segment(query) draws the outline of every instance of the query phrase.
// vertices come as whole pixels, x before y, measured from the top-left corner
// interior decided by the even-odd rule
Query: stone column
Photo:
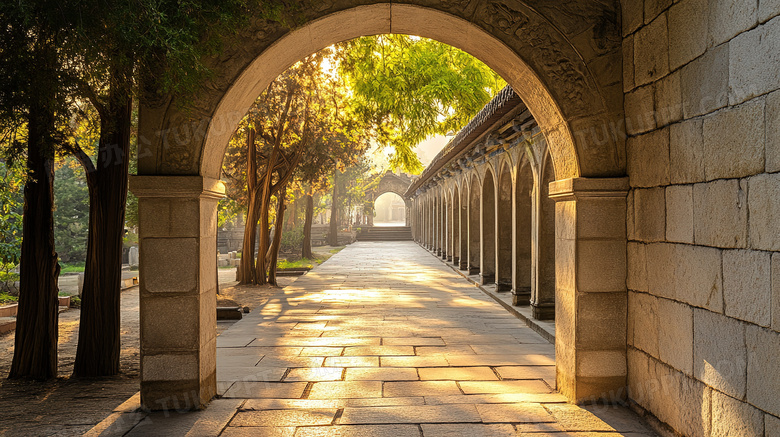
[[[216,227],[217,202],[224,194],[224,185],[218,180],[196,176],[131,176],[130,183],[131,190],[139,199],[140,295],[141,405],[150,410],[189,410],[203,408],[216,394]]]
[[[611,401],[624,398],[626,381],[626,195],[628,188],[628,178],[601,179],[578,178],[556,181],[550,184],[550,197],[555,200],[556,230],[556,351],[557,389],[574,402],[588,402],[601,399]]]

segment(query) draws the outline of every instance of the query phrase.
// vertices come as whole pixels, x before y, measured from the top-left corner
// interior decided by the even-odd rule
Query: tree
[[[63,141],[62,127],[67,125],[67,108],[63,98],[67,85],[62,66],[62,54],[59,48],[66,39],[67,27],[61,13],[52,13],[60,7],[53,1],[28,2],[0,3],[0,48],[3,54],[0,60],[0,123],[2,129],[2,150],[8,162],[26,159],[26,178],[24,188],[24,208],[22,222],[22,240],[20,258],[20,285],[14,355],[8,377],[44,379],[55,377],[57,366],[57,321],[58,317],[57,282],[59,267],[54,246],[53,203],[54,157],[56,145]]]
[[[499,91],[505,86],[505,82],[482,62],[460,50],[433,40],[405,35],[382,35],[358,38],[339,45],[336,53],[340,72],[345,78],[353,97],[350,101],[351,110],[364,119],[365,123],[373,128],[373,133],[380,145],[391,147],[394,152],[391,161],[392,168],[402,168],[409,173],[417,173],[423,169],[413,149],[417,144],[433,135],[459,131]]]
[[[284,208],[279,208],[289,194],[285,191],[292,181],[306,182],[310,187],[320,185],[330,172],[346,160],[344,156],[351,153],[360,154],[365,150],[365,139],[355,121],[341,110],[345,105],[346,93],[337,79],[322,68],[322,60],[330,53],[326,50],[306,58],[281,75],[259,97],[239,131],[244,133],[233,139],[225,160],[224,173],[230,180],[229,192],[243,199],[248,210],[240,275],[240,283],[265,283],[266,277],[275,284],[275,260],[283,230]],[[270,241],[271,198],[275,196],[277,200],[274,241]],[[253,264],[255,236],[259,221],[258,257]],[[237,147],[244,140],[244,147]]]

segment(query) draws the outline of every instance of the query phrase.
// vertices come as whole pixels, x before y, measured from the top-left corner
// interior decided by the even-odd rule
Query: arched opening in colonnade
[[[407,226],[407,208],[406,203],[402,197],[398,194],[393,192],[386,192],[378,196],[374,201],[374,213],[373,226],[396,227]]]
[[[512,246],[513,236],[511,222],[512,224],[512,211],[513,207],[512,192],[512,179],[510,167],[506,164],[503,164],[499,173],[498,188],[496,195],[497,202],[496,209],[497,213],[496,224],[496,291],[502,292],[512,290]]]
[[[481,203],[480,207],[481,215],[481,248],[480,275],[482,284],[490,284],[495,282],[496,264],[496,210],[495,179],[490,169],[488,169],[485,174],[482,184]]]
[[[460,215],[460,197],[457,185],[455,185],[451,194],[451,204],[450,215],[451,219],[450,224],[450,241],[451,253],[448,257],[448,261],[451,261],[454,265],[459,266],[461,244],[460,241],[461,236]]]
[[[235,41],[213,60],[215,71],[211,83],[196,96],[185,96],[194,102],[185,110],[176,99],[157,98],[143,102],[140,111],[139,137],[146,139],[148,152],[138,157],[138,176],[131,182],[142,212],[163,205],[166,211],[185,211],[196,225],[186,229],[173,223],[179,219],[171,214],[169,225],[159,226],[160,216],[140,214],[141,263],[155,268],[141,275],[141,330],[157,334],[142,336],[142,368],[141,399],[145,407],[155,409],[176,405],[203,405],[216,394],[214,315],[216,260],[209,248],[216,247],[216,236],[211,224],[216,222],[216,204],[222,190],[218,181],[225,149],[237,123],[264,88],[294,62],[333,43],[365,35],[384,33],[406,33],[430,38],[458,47],[485,62],[511,85],[535,118],[551,150],[551,166],[562,181],[554,194],[559,202],[582,202],[584,198],[573,193],[604,191],[620,202],[623,180],[601,179],[625,175],[625,154],[622,138],[608,136],[606,141],[596,142],[588,133],[622,117],[622,87],[620,75],[605,66],[622,64],[616,4],[596,4],[582,0],[534,8],[521,1],[508,5],[490,2],[430,2],[426,0],[412,0],[405,4],[358,0],[323,4],[304,13],[294,30],[265,20],[254,21],[235,35]],[[625,365],[598,362],[625,359],[625,349],[602,355],[598,346],[589,347],[588,361],[580,357],[573,338],[556,337],[562,363],[558,365],[558,387],[573,400],[596,397],[624,384]],[[468,265],[470,273],[480,272],[480,185],[475,175],[468,185]],[[579,316],[588,309],[574,305],[565,312],[570,333],[585,332],[592,322]],[[430,201],[433,211],[427,220],[429,245],[436,246],[441,220],[441,202]],[[575,275],[566,279],[576,283],[588,267],[575,253],[562,268]],[[185,282],[153,273],[173,270],[198,280]],[[164,329],[171,313],[179,314],[177,329]],[[567,283],[558,288],[560,293],[572,293],[576,286]],[[568,224],[576,223],[577,215],[558,217]],[[577,236],[561,240],[561,245],[576,245]],[[593,293],[591,304],[598,305],[599,293]],[[594,369],[610,369],[597,374],[587,373]],[[589,284],[589,291],[598,291],[599,285]],[[176,375],[166,370],[178,365]],[[579,177],[596,179],[577,183]]]
[[[538,222],[537,247],[538,253],[535,257],[537,264],[535,270],[535,283],[533,288],[531,304],[533,309],[533,316],[540,320],[549,320],[555,318],[556,287],[556,268],[555,201],[549,198],[549,184],[555,180],[554,168],[548,152],[543,160],[540,171],[541,177],[537,196],[538,208],[537,206]]]
[[[460,270],[467,270],[469,266],[469,240],[468,236],[469,228],[469,206],[468,187],[466,182],[463,182],[460,188],[460,193],[459,204],[460,208],[457,213],[459,222],[459,261],[458,266]]]
[[[514,270],[513,293],[513,305],[529,305],[531,300],[531,293],[533,276],[532,271],[532,254],[533,214],[534,176],[528,156],[524,153],[517,168],[515,195],[515,249],[516,257]]]
[[[473,175],[469,184],[468,223],[468,275],[475,275],[480,273],[480,244],[481,230],[480,223],[481,217],[480,213],[481,195],[480,185],[477,174]]]

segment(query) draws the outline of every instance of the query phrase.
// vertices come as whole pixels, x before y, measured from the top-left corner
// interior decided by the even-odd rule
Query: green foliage
[[[303,226],[301,225],[288,230],[283,231],[280,244],[280,252],[287,253],[291,253],[299,251],[303,240]],[[277,226],[277,230],[281,229]]]
[[[392,147],[394,152],[390,162],[394,169],[401,168],[410,173],[418,173],[423,169],[414,149],[417,144],[434,135],[459,131],[506,84],[499,76],[479,60],[460,50],[433,40],[405,35],[381,35],[372,37],[363,37],[341,44],[339,52],[339,69],[352,93],[349,109],[374,128],[374,133],[380,145]]]
[[[0,160],[0,264],[13,266],[19,263],[21,253],[23,201],[22,193],[25,180],[25,174],[20,165],[10,165]]]
[[[60,262],[61,267],[60,274],[69,273],[80,273],[84,272],[85,268],[85,262],[80,262],[68,263]]]
[[[0,305],[4,305],[16,303],[18,300],[18,296],[12,295],[5,292],[0,292]]]
[[[55,244],[61,260],[65,262],[84,261],[86,257],[89,214],[89,192],[83,172],[73,158],[66,158],[57,169],[54,183],[55,197]]]

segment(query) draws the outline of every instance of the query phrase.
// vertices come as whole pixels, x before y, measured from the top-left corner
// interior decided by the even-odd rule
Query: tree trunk
[[[249,128],[247,134],[247,191],[248,201],[246,218],[239,272],[239,284],[245,285],[254,283],[255,277],[254,254],[254,250],[256,242],[256,231],[258,219],[257,210],[258,212],[257,173],[256,150],[255,144],[256,136],[256,132],[253,128]]]
[[[331,209],[331,213],[329,227],[329,245],[334,246],[338,246],[338,204],[337,200],[338,190],[338,185],[337,181],[338,173],[337,169],[334,174],[334,183],[332,196]]]
[[[311,237],[313,217],[313,196],[309,193],[306,197],[306,206],[302,246],[302,258],[312,259],[314,258],[311,244]]]
[[[275,286],[278,286],[276,278],[276,274],[278,255],[283,231],[282,226],[286,208],[285,203],[286,193],[286,186],[283,186],[277,194],[278,200],[275,232],[270,252],[268,283]]]
[[[28,123],[28,146],[27,165],[29,173],[24,189],[23,236],[21,248],[20,273],[20,284],[14,352],[9,378],[51,379],[57,376],[58,306],[58,279],[60,268],[54,246],[53,213],[54,145],[50,134],[55,128],[54,114],[45,106],[50,103],[45,98],[49,87],[43,83],[40,88],[33,90]]]
[[[101,116],[101,131],[96,171],[90,185],[90,207],[88,239],[78,343],[73,372],[75,376],[88,377],[115,375],[119,373],[120,341],[120,297],[122,269],[122,254],[128,179],[129,147],[131,124],[132,98],[128,93],[111,90],[106,113]]]

